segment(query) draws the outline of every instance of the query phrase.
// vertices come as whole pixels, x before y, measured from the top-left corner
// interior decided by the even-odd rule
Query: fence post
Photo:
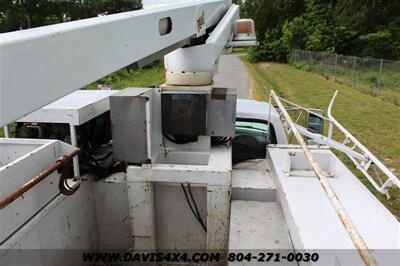
[[[335,59],[334,74],[334,82],[336,82],[337,68],[337,64],[338,56],[339,55],[335,54]]]
[[[380,62],[380,68],[378,82],[378,88],[380,88],[381,83],[381,79],[383,64],[383,59],[381,59]]]
[[[356,82],[356,65],[357,57],[354,57],[353,68],[353,83],[352,87],[355,88]]]

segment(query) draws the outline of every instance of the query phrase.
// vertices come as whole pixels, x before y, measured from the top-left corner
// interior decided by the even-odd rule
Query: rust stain
[[[71,226],[69,220],[69,216],[68,215],[66,216],[67,220],[67,225],[69,230],[71,230]]]
[[[215,218],[219,216],[218,215],[210,213],[209,214],[208,212],[207,217],[211,218]]]

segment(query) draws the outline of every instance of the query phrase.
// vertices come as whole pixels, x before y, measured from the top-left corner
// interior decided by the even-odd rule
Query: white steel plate
[[[288,252],[293,252],[292,245],[284,217],[279,203],[275,202],[241,201],[235,200],[231,203],[230,233],[229,236],[229,248],[231,252],[242,252],[247,249],[249,253],[254,250],[280,250]],[[296,263],[287,265],[297,265]],[[239,264],[233,263],[231,263],[237,265]]]
[[[78,90],[24,117],[16,121],[19,122],[58,123],[64,123],[72,125],[80,125],[110,110],[109,96],[115,94],[118,90]]]
[[[0,265],[16,266],[45,265],[69,266],[72,265],[82,265],[82,252],[92,250],[98,249],[98,233],[97,229],[95,201],[96,195],[92,194],[93,182],[89,181],[83,181],[78,191],[72,196],[68,197],[61,194],[57,196],[36,214],[5,242],[0,245]]]
[[[268,148],[268,153],[271,159],[271,169],[276,176],[276,183],[278,194],[285,216],[295,249],[303,249],[348,250],[344,252],[326,252],[324,263],[333,263],[337,260],[347,265],[349,261],[353,265],[361,265],[362,262],[350,238],[322,187],[316,177],[287,176],[285,172],[290,168],[290,164],[293,160],[289,154],[296,154],[299,162],[304,162],[304,167],[309,168],[300,147],[293,145],[291,150],[286,146],[282,147]],[[312,154],[323,169],[329,168],[335,177],[327,179],[345,210],[369,248],[373,250],[379,264],[390,263],[390,256],[385,258],[385,253],[380,252],[384,250],[400,250],[400,223],[379,201],[330,150],[322,150],[312,149]],[[330,156],[330,162],[326,164],[326,156]]]
[[[274,182],[268,169],[260,170],[255,170],[233,169],[232,172],[232,199],[235,200],[256,201],[265,202],[272,202],[276,201],[276,188]]]

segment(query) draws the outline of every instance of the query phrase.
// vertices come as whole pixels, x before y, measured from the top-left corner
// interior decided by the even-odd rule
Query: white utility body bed
[[[326,263],[332,263],[337,260],[344,264],[351,262],[354,265],[361,265],[362,262],[350,238],[323,189],[309,165],[302,150],[294,145],[288,146],[277,146],[268,148],[269,160],[276,183],[278,197],[282,207],[295,249],[300,250],[321,250],[326,249]],[[393,262],[393,257],[388,257],[386,251],[390,249],[400,249],[400,224],[397,220],[386,208],[329,149],[311,149],[314,156],[323,169],[330,172],[332,176],[328,179],[335,192],[350,218],[369,247],[375,255],[376,259],[380,265],[387,265]],[[300,169],[305,170],[303,176],[289,173]],[[349,250],[342,252],[332,252],[336,250]]]

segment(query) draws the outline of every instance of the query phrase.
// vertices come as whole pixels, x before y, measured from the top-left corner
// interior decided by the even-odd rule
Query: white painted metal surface
[[[37,175],[46,169],[51,164],[63,155],[71,153],[74,149],[74,147],[65,143],[55,140],[7,139],[0,139],[0,199],[4,198],[14,191],[20,186],[29,181],[32,177]],[[0,244],[4,241],[16,230],[34,215],[57,195],[60,194],[58,184],[60,175],[56,172],[45,179],[19,198],[0,211]]]
[[[217,71],[217,64],[219,57],[225,48],[227,44],[232,38],[233,24],[239,17],[239,7],[236,5],[232,5],[221,21],[210,35],[204,44],[185,48],[181,48],[174,51],[165,56],[165,67],[168,72],[176,73],[185,72],[209,72],[213,73]]]
[[[29,220],[24,224],[5,241],[0,243],[0,264],[11,266],[50,265],[56,265],[65,266],[82,264],[82,250],[93,250],[98,248],[98,233],[97,228],[94,198],[103,196],[101,195],[93,195],[92,192],[93,181],[83,181],[79,190],[75,193],[73,197],[67,197],[63,195],[58,195],[47,204]],[[0,228],[3,229],[3,223]]]
[[[170,249],[177,250],[205,250],[207,245],[207,235],[204,230],[191,211],[186,200],[185,195],[180,185],[160,183],[153,183],[155,197],[154,198],[156,219],[157,243],[158,250],[166,250]],[[191,190],[199,210],[200,216],[203,222],[207,222],[207,187],[191,185]]]
[[[124,67],[175,45],[183,45],[183,41],[204,33],[207,26],[215,25],[225,13],[228,7],[227,3],[222,0],[196,0],[130,12],[94,18],[2,34],[0,36],[0,126],[3,126],[47,104],[104,76]],[[172,22],[172,31],[168,34],[161,36],[159,32],[159,19],[170,17]],[[203,23],[198,24],[199,18]]]
[[[231,191],[231,179],[230,174],[227,179],[227,185],[220,186],[212,185],[207,185],[207,250],[210,252],[221,251],[222,255],[227,250],[228,246],[229,225],[230,213]],[[224,261],[220,261],[220,265],[225,265]]]
[[[70,132],[71,144],[76,147],[78,147],[78,143],[76,131],[76,127],[74,125],[70,125],[69,128],[70,128]],[[79,161],[79,157],[78,156],[74,156],[73,161],[73,166],[74,176],[76,177],[80,177]]]
[[[126,176],[124,172],[120,172],[113,174],[103,180],[101,180],[91,183],[93,190],[93,195],[95,203],[97,232],[98,248],[102,250],[129,250],[132,246],[132,239],[129,233],[131,226],[129,216],[129,209],[127,188],[126,181]],[[88,178],[92,179],[96,177],[91,175],[83,178]]]
[[[127,182],[141,182],[145,181],[149,182],[176,183],[189,183],[198,184],[221,185],[225,185],[230,184],[231,168],[230,148],[218,146],[211,149],[206,165],[199,165],[187,163],[188,164],[176,164],[175,162],[167,163],[154,163],[150,165],[143,165],[142,167],[130,166],[127,169]],[[195,157],[200,152],[185,152],[185,158]],[[173,155],[173,152],[168,153]]]
[[[279,200],[282,206],[295,249],[318,250],[326,249],[331,250],[342,250],[342,252],[325,252],[321,263],[333,264],[337,261],[343,264],[362,265],[363,263],[336,212],[315,176],[290,176],[286,174],[292,163],[302,163],[304,169],[311,169],[301,149],[294,146],[277,146],[268,148],[268,154],[273,172],[276,178]],[[379,250],[393,250],[400,249],[400,223],[346,167],[330,150],[312,149],[312,153],[318,164],[329,156],[329,164],[321,164],[322,170],[333,171],[333,178],[328,178],[328,182],[333,188],[348,215],[369,247],[373,252],[379,264],[393,263],[393,256],[385,257],[385,253]],[[297,164],[296,168],[301,167]]]
[[[156,223],[156,219],[154,211],[154,200],[153,183],[149,182],[136,182],[134,183],[128,183],[128,191],[130,215],[131,227],[131,234],[134,250],[157,250],[157,235],[155,223]]]
[[[257,46],[259,44],[258,41],[231,41],[226,44],[230,47],[234,47],[235,48],[240,47],[244,47]]]
[[[231,211],[230,232],[229,247],[230,251],[234,251],[246,253],[246,251],[251,252],[255,250],[272,252],[280,250],[284,250],[286,252],[293,252],[293,249],[286,223],[279,202],[268,202],[248,201],[234,200],[231,204]],[[242,265],[235,263],[231,265]]]
[[[126,251],[132,247],[131,238],[129,233],[130,225],[127,189],[124,172],[112,175],[104,180],[94,182],[95,175],[82,176],[81,188],[71,197],[60,195],[55,197],[28,221],[5,241],[0,243],[0,264],[16,266],[25,265],[82,265],[82,250],[104,249]]]
[[[212,147],[209,153],[207,163],[204,165],[165,163],[154,163],[150,165],[143,165],[142,167],[130,166],[127,169],[128,192],[130,199],[130,205],[132,228],[132,236],[134,240],[134,248],[139,249],[148,248],[152,249],[157,247],[156,234],[161,233],[158,228],[155,228],[156,220],[166,218],[160,215],[155,215],[154,208],[154,183],[160,183],[173,185],[177,185],[190,183],[194,186],[206,187],[207,207],[207,237],[206,246],[199,247],[200,249],[217,250],[226,250],[227,246],[230,202],[231,186],[231,149],[223,146]],[[180,158],[196,158],[196,152],[186,152],[186,156]],[[170,248],[175,244],[172,242]],[[170,150],[169,154],[174,152]]]
[[[16,122],[47,123],[54,123],[69,124],[71,140],[71,144],[76,147],[78,146],[78,142],[76,132],[76,127],[89,121],[110,110],[109,97],[119,91],[113,90],[78,90],[48,105],[21,118]],[[80,176],[79,165],[79,160],[78,156],[73,157],[74,175],[78,177]]]
[[[272,202],[276,201],[276,188],[273,180],[268,168],[261,170],[255,170],[233,169],[232,174],[232,200],[260,201],[261,202]]]
[[[81,125],[102,114],[105,112],[110,110],[109,97],[117,92],[116,90],[78,90],[39,109],[17,120],[19,122],[48,123],[63,123],[76,126]]]

